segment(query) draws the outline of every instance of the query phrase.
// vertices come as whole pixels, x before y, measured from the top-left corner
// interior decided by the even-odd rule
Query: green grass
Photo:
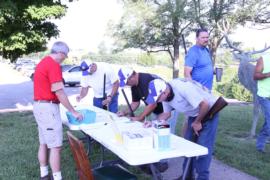
[[[220,119],[215,151],[215,157],[225,163],[249,174],[258,177],[259,179],[268,180],[270,179],[270,146],[268,143],[266,150],[268,153],[263,155],[255,151],[255,139],[249,139],[248,134],[251,126],[252,106],[228,106],[220,115]],[[38,140],[38,136],[35,122],[33,117],[32,112],[17,112],[15,113],[4,113],[0,114],[0,130],[1,134],[0,139],[0,179],[6,180],[11,179],[25,180],[38,179],[39,175],[39,167],[37,158]],[[62,155],[62,170],[64,178],[70,180],[76,179],[76,173],[73,158],[68,144],[64,143]],[[96,144],[90,159],[92,163],[98,162],[100,155],[100,149]],[[139,179],[150,179],[150,177],[144,174],[137,168],[131,167],[130,170],[137,175],[138,175]],[[178,121],[177,129],[178,135],[180,132],[182,121]],[[116,158],[111,153],[107,153],[106,158],[112,159]],[[263,121],[261,116],[258,126],[258,130],[261,126]],[[73,133],[78,137],[83,135],[79,133]]]
[[[264,180],[270,180],[270,144],[266,145],[267,154],[262,154],[257,152],[255,146],[256,140],[248,137],[252,122],[252,106],[228,106],[220,115],[220,119],[219,123],[218,134],[216,142],[215,157],[220,160],[227,164],[240,170]],[[262,126],[263,120],[261,116],[257,128],[257,133]]]
[[[39,166],[37,158],[38,144],[38,137],[37,126],[33,116],[32,112],[17,112],[13,113],[0,113],[0,130],[1,134],[0,139],[0,180],[8,180],[12,179],[21,180],[35,180],[39,178]],[[77,179],[76,171],[74,162],[72,154],[69,146],[67,142],[63,144],[61,161],[63,178],[69,180],[73,180]],[[91,155],[90,159],[92,164],[99,162],[101,153],[100,146],[94,143],[94,149]],[[131,167],[130,166],[129,170],[136,174],[140,179],[151,179],[150,176],[143,174],[143,172],[137,168]],[[109,159],[117,159],[111,152],[106,152],[105,156],[106,160]],[[80,132],[74,132],[73,130],[73,134],[78,137],[84,137]],[[63,134],[66,136],[63,138],[67,140],[66,133]],[[67,131],[66,127],[63,131]]]

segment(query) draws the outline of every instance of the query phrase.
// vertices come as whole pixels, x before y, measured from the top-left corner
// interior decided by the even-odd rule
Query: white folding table
[[[179,157],[185,157],[189,158],[208,154],[208,149],[202,146],[189,141],[181,137],[171,134],[170,138],[171,144],[170,150],[163,151],[159,151],[153,148],[151,149],[137,149],[132,150],[128,149],[122,144],[116,141],[115,137],[115,133],[113,129],[111,124],[105,119],[108,118],[108,114],[112,115],[120,132],[137,129],[143,129],[152,133],[152,128],[144,128],[142,123],[138,122],[131,122],[128,118],[118,117],[114,114],[104,110],[96,107],[87,106],[81,106],[77,108],[87,108],[96,112],[97,116],[96,122],[87,128],[81,128],[82,131],[111,151],[123,160],[128,164],[133,166],[156,163],[161,161],[161,160]],[[157,179],[155,172],[153,172],[154,179]],[[151,166],[152,172],[153,170],[153,166]]]

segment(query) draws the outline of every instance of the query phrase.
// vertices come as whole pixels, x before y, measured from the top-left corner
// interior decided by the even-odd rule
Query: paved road
[[[19,108],[20,109],[31,108],[33,101],[33,83],[30,79],[30,78],[22,76],[21,74],[8,65],[3,63],[0,63],[0,110],[7,109],[15,109]],[[79,93],[79,87],[65,87],[65,92],[70,96],[74,95]]]
[[[22,76],[21,74],[8,65],[0,62],[0,110],[5,110],[10,109],[8,110],[17,109],[30,109],[32,108],[33,100],[33,83],[30,79],[30,78]],[[76,104],[75,98],[78,93],[79,95],[80,88],[79,86],[75,87],[73,87],[65,86],[65,91],[72,103],[72,104]],[[89,92],[87,96],[83,99],[83,103],[87,102],[87,103],[91,104],[92,102],[93,93],[92,89],[89,89]],[[125,104],[125,102],[124,98],[121,94],[119,97],[119,104]],[[129,99],[131,98],[130,95],[129,88],[128,90],[127,88],[126,93]]]

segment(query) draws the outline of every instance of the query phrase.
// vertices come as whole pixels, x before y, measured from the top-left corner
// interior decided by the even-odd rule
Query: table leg
[[[105,149],[101,144],[101,152],[102,150],[101,154],[100,167],[103,166],[104,159],[104,155]]]
[[[154,180],[162,180],[162,176],[158,169],[155,167],[154,163],[150,164],[150,167],[152,174]]]
[[[190,164],[192,160],[192,159],[190,156],[187,160],[186,167],[185,165],[184,171],[182,176],[182,180],[185,180],[187,176],[187,174],[189,170],[190,167],[191,169]]]
[[[88,156],[91,152],[91,142],[93,141],[91,137],[83,131],[81,131],[85,136],[86,137],[81,139],[84,140],[86,140],[87,148],[86,147],[87,151],[86,149],[87,152],[86,152]]]

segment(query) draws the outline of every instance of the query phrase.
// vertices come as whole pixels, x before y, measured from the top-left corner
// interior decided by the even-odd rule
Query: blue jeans
[[[179,111],[178,113],[175,109],[174,111],[171,111],[171,116],[168,120],[170,125],[170,132],[173,134],[175,134],[176,126],[179,115]]]
[[[214,149],[214,145],[215,141],[217,128],[218,124],[218,114],[217,114],[212,118],[207,121],[202,125],[202,129],[199,133],[199,136],[196,143],[205,147],[208,148],[208,154],[206,155],[200,156],[193,160],[193,167],[195,167],[196,171],[198,174],[197,180],[208,180],[209,178],[209,169],[212,158],[212,154]],[[192,140],[193,132],[193,130],[191,126],[192,122],[194,121],[196,117],[189,117],[188,120],[188,127],[185,135],[185,139],[190,140]],[[185,160],[183,164],[183,171],[185,167],[187,162],[187,158],[185,158]]]
[[[265,144],[267,139],[270,135],[270,98],[266,98],[258,96],[258,99],[261,106],[262,111],[264,115],[265,121],[262,128],[259,133],[258,137],[257,138],[256,148],[259,150],[264,150]]]
[[[118,99],[119,93],[115,94],[112,98],[112,100],[109,105],[108,108],[109,111],[115,113],[118,111]],[[103,108],[102,102],[103,100],[103,98],[95,98],[94,96],[93,101],[93,105],[100,108]]]

